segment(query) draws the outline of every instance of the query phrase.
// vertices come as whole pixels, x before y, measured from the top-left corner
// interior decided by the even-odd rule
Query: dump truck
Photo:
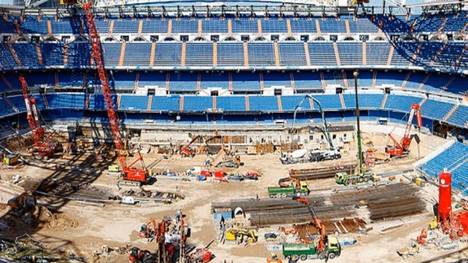
[[[302,182],[300,182],[298,186],[294,187],[293,185],[286,187],[268,187],[268,193],[270,198],[283,198],[288,197],[305,196],[309,195],[310,191],[306,183]]]
[[[292,260],[294,263],[300,259],[303,261],[310,259],[317,259],[315,258],[324,259],[332,259],[341,255],[341,247],[336,237],[332,236],[327,236],[327,242],[324,250],[320,254],[316,244],[312,243],[284,243],[282,251],[285,259]]]

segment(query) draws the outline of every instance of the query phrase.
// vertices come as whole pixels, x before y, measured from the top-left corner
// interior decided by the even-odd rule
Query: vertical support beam
[[[257,22],[258,34],[262,34],[262,25],[260,17],[259,19],[258,17]]]
[[[212,108],[213,112],[216,112],[217,110],[217,96],[212,96]]]
[[[231,95],[233,92],[233,81],[232,72],[228,72],[227,75],[228,73],[228,89]]]
[[[345,24],[346,34],[351,34],[350,26],[349,21],[348,19],[343,20],[345,21]]]
[[[64,65],[68,65],[68,44],[64,44],[63,49],[63,57]]]
[[[289,18],[287,19],[286,20],[287,32],[290,37],[292,35],[292,31],[291,22]]]
[[[140,87],[139,86],[140,74],[140,72],[137,72],[136,75],[134,86],[136,88]]]
[[[447,115],[443,117],[443,121],[446,122],[447,122],[447,121],[459,107],[459,104],[455,104],[457,105],[454,105],[450,111],[446,114]]]
[[[114,24],[115,20],[111,20],[109,26],[108,33],[109,35],[113,34]]]
[[[346,89],[347,88],[349,87],[348,79],[347,78],[346,71],[342,71],[341,76],[343,80],[343,83]]]
[[[248,43],[246,42],[243,43],[244,59],[244,66],[247,67],[249,66],[249,62],[248,49]]]
[[[151,46],[150,57],[150,66],[154,66],[155,62],[154,60],[155,60],[156,43],[157,42],[153,42]]]
[[[408,81],[411,75],[411,74],[409,71],[408,74],[407,74],[405,79],[402,84],[402,88],[405,88]]]
[[[323,90],[325,90],[327,86],[327,83],[325,79],[323,71],[320,71],[321,86]]]
[[[279,51],[278,42],[275,42],[273,43],[274,51],[275,65],[279,67],[280,65],[280,58]]]
[[[17,55],[15,50],[14,49],[11,44],[7,44],[7,46],[13,58],[19,67],[20,66],[22,65],[22,63],[19,59]]]
[[[246,111],[250,111],[250,107],[249,96],[244,96],[245,100],[245,109]]]
[[[203,30],[202,19],[200,19],[198,21],[197,28],[197,32],[200,36],[203,32]]]
[[[291,83],[291,87],[292,87],[295,93],[296,90],[296,85],[294,75],[291,71],[291,73],[289,73]]]
[[[179,111],[182,112],[184,111],[184,96],[181,95],[180,97],[179,104]]]
[[[341,66],[340,56],[339,55],[339,51],[337,45],[337,44],[335,41],[333,44],[334,54],[335,52],[336,64],[339,66]]]
[[[228,34],[232,34],[232,21],[233,20],[229,19],[227,21]]]
[[[314,101],[312,99],[308,98],[310,110],[313,110],[314,108]]]
[[[418,87],[418,89],[424,89],[424,86],[427,81],[431,76],[431,74],[428,74],[422,81]]]
[[[315,22],[317,34],[321,35],[322,33],[321,31],[319,19],[317,19],[319,18],[315,19]]]
[[[43,65],[43,59],[42,52],[40,46],[40,45],[41,44],[37,43],[36,42],[35,47],[38,59],[38,63],[41,65]]]
[[[122,66],[123,66],[124,62],[125,54],[126,46],[126,42],[122,42],[121,45],[120,55],[119,60],[119,64],[117,65]]]
[[[185,66],[186,58],[186,42],[183,42],[182,44],[181,59],[181,66]]]
[[[167,33],[170,34],[172,33],[172,19],[169,19],[168,22],[168,26]]]
[[[283,112],[282,103],[282,97],[280,96],[276,96],[277,100],[277,104],[278,110],[279,112]]]
[[[362,44],[362,65],[365,65],[363,66],[367,65],[367,44],[368,43],[364,42]]]
[[[341,106],[342,109],[346,109],[346,106],[343,95],[341,92],[339,95],[339,98]]]
[[[196,88],[196,90],[200,91],[201,89],[201,82],[202,78],[201,73],[197,73]]]
[[[138,34],[142,34],[143,28],[143,21],[141,18],[139,21],[138,30]]]
[[[263,93],[264,87],[264,77],[263,72],[259,72],[259,82],[260,88],[262,91]]]
[[[308,45],[308,43],[304,42],[304,52],[306,61],[306,65],[310,67],[311,65],[310,55]]]
[[[52,35],[52,33],[53,35],[51,22],[48,18],[47,23],[47,29],[48,35]]]
[[[57,71],[54,73],[54,79],[55,85],[58,89],[60,87],[60,83],[59,74]]]
[[[121,106],[121,95],[117,95],[117,106],[116,104],[117,110],[120,110]]]
[[[170,92],[170,74],[168,71],[166,74],[166,94],[169,94]]]
[[[214,67],[218,66],[217,65],[217,43],[215,42],[213,42],[213,60],[212,62]]]
[[[151,111],[152,107],[152,105],[153,95],[149,95],[148,97],[147,106],[147,111]]]
[[[381,109],[385,108],[388,97],[388,95],[386,92],[383,98],[381,103],[380,108],[383,108]]]
[[[373,74],[372,82],[371,87],[371,88],[375,88],[376,86],[377,72],[378,71],[374,71]]]
[[[391,64],[392,59],[394,52],[394,48],[391,44],[390,47],[390,48],[388,56],[386,63],[387,66],[390,66]]]

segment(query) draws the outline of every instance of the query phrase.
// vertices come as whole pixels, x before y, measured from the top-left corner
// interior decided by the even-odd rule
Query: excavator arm
[[[321,221],[316,215],[315,211],[311,205],[310,200],[310,199],[303,197],[296,197],[292,199],[296,201],[303,204],[308,208],[309,212],[312,216],[312,218],[311,223],[318,229],[319,233],[319,240],[317,245],[317,249],[320,253],[321,252],[325,250],[326,229],[325,227],[321,222]]]

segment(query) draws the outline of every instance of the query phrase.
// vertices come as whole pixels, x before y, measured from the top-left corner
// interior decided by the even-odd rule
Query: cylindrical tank
[[[451,214],[451,173],[447,171],[444,171],[440,173],[439,178],[439,195],[438,216],[439,222],[443,222],[449,219]]]

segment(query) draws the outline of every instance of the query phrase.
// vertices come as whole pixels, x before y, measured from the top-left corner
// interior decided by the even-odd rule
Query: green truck
[[[305,196],[309,195],[310,191],[306,183],[301,183],[299,188],[293,187],[295,186],[281,187],[268,187],[268,193],[270,198],[281,198],[299,196]]]
[[[341,252],[341,247],[336,237],[332,236],[328,236],[327,239],[328,240],[325,247],[325,250],[319,253],[314,243],[284,243],[282,250],[284,258],[290,260],[294,262],[300,259],[300,260],[304,261],[310,259],[317,259],[315,258],[324,259],[332,259],[338,256],[340,256]]]
[[[371,172],[367,171],[362,174],[349,174],[345,172],[336,173],[335,178],[336,183],[339,184],[347,186],[347,185],[351,184],[351,185],[365,182],[374,181],[375,181],[375,175]]]

